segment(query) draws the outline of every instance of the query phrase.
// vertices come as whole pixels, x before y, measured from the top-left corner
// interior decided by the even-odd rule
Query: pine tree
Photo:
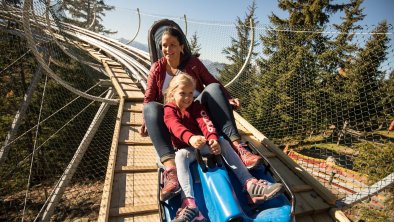
[[[353,63],[350,64],[348,72],[349,72],[349,81],[345,89],[347,94],[351,95],[347,102],[350,111],[349,118],[350,124],[360,130],[371,130],[378,127],[379,117],[383,115],[383,108],[381,104],[381,90],[385,73],[379,68],[386,59],[389,39],[386,33],[388,32],[388,25],[386,21],[382,21],[372,32],[373,33],[370,38],[366,43],[364,47],[357,55]]]
[[[197,55],[201,54],[200,53],[201,47],[199,43],[198,44],[198,39],[197,32],[194,32],[194,33],[191,38],[190,42],[190,46],[192,54]]]
[[[326,45],[327,39],[321,32],[324,26],[329,20],[329,16],[339,10],[343,9],[346,5],[331,5],[329,1],[311,0],[285,0],[279,2],[279,8],[289,13],[288,19],[281,19],[273,13],[269,18],[272,25],[267,28],[266,35],[260,37],[263,45],[263,52],[265,55],[258,60],[259,67],[261,72],[258,84],[260,88],[255,89],[253,93],[256,99],[252,101],[248,108],[261,125],[260,130],[264,132],[269,136],[281,137],[281,135],[296,134],[305,134],[308,130],[311,131],[315,127],[318,114],[318,99],[316,92],[318,88],[319,70],[319,65],[318,56],[322,54],[327,50]]]
[[[383,86],[380,90],[380,94],[381,100],[379,106],[383,107],[383,112],[386,114],[384,122],[388,125],[387,128],[388,128],[391,122],[394,121],[394,100],[393,96],[394,88],[394,71],[393,69],[386,80],[386,77],[383,81]]]
[[[116,33],[107,29],[101,24],[102,16],[105,16],[105,12],[113,10],[115,8],[114,6],[106,5],[103,0],[64,0],[59,10],[63,10],[70,14],[72,18],[63,18],[65,22],[69,22],[78,26],[89,29],[93,31],[107,34],[111,34]]]
[[[346,103],[353,94],[344,93],[344,86],[348,81],[348,77],[347,75],[349,66],[359,49],[357,45],[353,41],[355,31],[361,30],[361,26],[357,25],[357,22],[361,21],[365,16],[361,7],[363,0],[352,0],[345,8],[345,15],[342,19],[341,24],[333,24],[334,27],[337,31],[339,33],[333,41],[328,41],[327,44],[328,50],[319,56],[320,65],[322,64],[320,72],[323,80],[322,87],[320,87],[319,94],[321,98],[321,110],[318,112],[322,113],[322,125],[335,125],[337,129],[342,129],[345,122],[350,113]],[[336,115],[331,115],[332,112]]]
[[[4,3],[7,4],[12,5],[17,7],[20,6],[21,2],[21,0],[4,0]]]
[[[237,17],[236,27],[237,27],[237,37],[230,40],[232,45],[224,49],[223,52],[226,56],[226,57],[231,63],[224,65],[223,69],[219,70],[219,80],[225,84],[229,82],[236,76],[243,65],[246,61],[249,50],[250,44],[258,45],[258,43],[250,41],[251,30],[250,29],[250,23],[252,22],[254,28],[258,23],[255,17],[255,11],[257,7],[254,0],[248,8],[248,11],[244,19]],[[251,98],[248,92],[240,94],[240,88],[245,89],[251,90],[255,85],[254,81],[255,69],[251,63],[249,63],[244,70],[241,77],[231,84],[230,89],[232,96],[240,99],[242,106],[246,106],[249,102]],[[257,53],[252,52],[252,59]]]

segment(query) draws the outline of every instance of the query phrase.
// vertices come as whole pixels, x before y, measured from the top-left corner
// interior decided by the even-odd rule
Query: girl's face
[[[176,37],[169,34],[164,34],[162,37],[162,53],[164,57],[165,57],[167,61],[171,60],[172,61],[179,61],[181,52],[183,49],[183,44],[182,46]]]
[[[186,84],[188,85],[182,84],[180,85],[179,85],[172,95],[175,103],[180,110],[183,111],[191,105],[193,101],[193,94],[194,88],[192,84]]]

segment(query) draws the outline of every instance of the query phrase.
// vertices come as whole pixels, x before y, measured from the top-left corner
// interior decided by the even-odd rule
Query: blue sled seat
[[[258,206],[250,206],[248,203],[247,196],[238,180],[232,172],[228,173],[225,167],[208,168],[207,172],[202,171],[198,164],[198,171],[208,216],[211,221],[225,222],[242,221],[246,222],[257,221],[262,222],[266,221],[291,222],[291,207],[289,202],[283,193],[277,197],[267,201]],[[257,178],[264,179],[272,182],[273,178],[269,175],[265,175],[264,166],[250,172]]]
[[[282,194],[257,206],[248,204],[247,196],[238,180],[232,172],[228,172],[225,166],[220,167],[208,168],[206,172],[201,169],[200,165],[195,162],[190,166],[194,183],[194,191],[197,205],[204,216],[212,222],[233,222],[237,221],[250,222],[264,222],[268,221],[275,222],[291,222],[291,205],[285,195]],[[162,204],[166,217],[165,221],[170,221],[175,217],[176,211],[180,206],[181,203],[180,196],[179,196]],[[266,173],[263,165],[259,168],[251,171],[254,176],[259,179],[264,179],[273,182],[272,176]]]

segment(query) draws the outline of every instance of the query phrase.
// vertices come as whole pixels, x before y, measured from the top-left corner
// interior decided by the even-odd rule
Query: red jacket
[[[184,113],[181,113],[180,109],[173,103],[167,103],[164,107],[164,120],[171,135],[171,139],[173,144],[175,148],[179,149],[187,147],[190,147],[189,141],[192,135],[202,135],[208,140],[213,139],[217,140],[218,136],[215,128],[206,111],[203,106],[199,102],[195,101],[186,109]]]
[[[162,103],[164,98],[162,93],[162,89],[166,74],[166,67],[167,61],[163,56],[161,59],[154,63],[151,67],[147,81],[147,87],[145,92],[144,103],[154,101]],[[183,71],[192,76],[196,81],[196,90],[202,92],[205,86],[209,85],[211,83],[220,83],[207,69],[200,60],[196,57],[192,56],[189,60]],[[228,99],[232,98],[226,89],[221,85],[223,90],[225,94]]]

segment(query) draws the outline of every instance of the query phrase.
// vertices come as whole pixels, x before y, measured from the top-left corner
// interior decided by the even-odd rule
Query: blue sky
[[[164,18],[172,19],[179,23],[182,23],[183,16],[186,15],[188,22],[193,23],[190,21],[224,24],[234,24],[237,17],[244,18],[248,7],[253,0],[164,0],[105,0],[106,4],[115,6],[115,11],[107,12],[103,20],[103,24],[108,28],[119,33],[109,36],[118,39],[122,37],[130,40],[136,33],[138,24],[138,19],[137,8],[139,8],[141,15],[141,27],[135,41],[147,44],[147,32],[154,21]],[[364,0],[363,6],[366,16],[364,20],[358,24],[372,26],[385,19],[394,26],[394,0]],[[268,16],[273,13],[284,19],[288,15],[277,7],[277,0],[256,0],[257,9],[256,16],[260,25],[264,25],[269,24]],[[214,48],[215,41],[220,40],[220,36],[224,36],[225,30],[218,34],[214,34],[215,30],[205,29],[205,27],[200,25],[197,29],[198,35],[202,37],[203,44],[202,55],[207,54],[204,50],[209,47],[211,50],[222,51]],[[336,22],[342,14],[337,14],[330,20]],[[345,0],[337,0],[333,2],[342,2]],[[211,35],[205,39],[204,35]],[[394,35],[391,35],[393,44]],[[221,46],[227,44],[225,41]],[[190,29],[194,29],[191,24]],[[189,30],[193,32],[197,30]]]
[[[243,18],[246,12],[248,7],[252,1],[250,0],[171,0],[109,0],[105,0],[106,4],[113,5],[117,8],[111,12],[107,12],[107,16],[104,19],[105,26],[119,32],[114,37],[123,37],[127,38],[131,33],[135,32],[138,19],[136,11],[139,7],[140,13],[145,14],[167,17],[182,17],[186,15],[188,19],[193,20],[216,21],[234,22],[237,16]],[[365,0],[363,4],[364,8],[364,13],[367,15],[362,24],[375,25],[381,20],[386,19],[389,23],[394,24],[394,0]],[[256,14],[261,24],[269,24],[268,16],[273,12],[279,15],[286,16],[277,6],[277,0],[256,0],[257,8]]]

